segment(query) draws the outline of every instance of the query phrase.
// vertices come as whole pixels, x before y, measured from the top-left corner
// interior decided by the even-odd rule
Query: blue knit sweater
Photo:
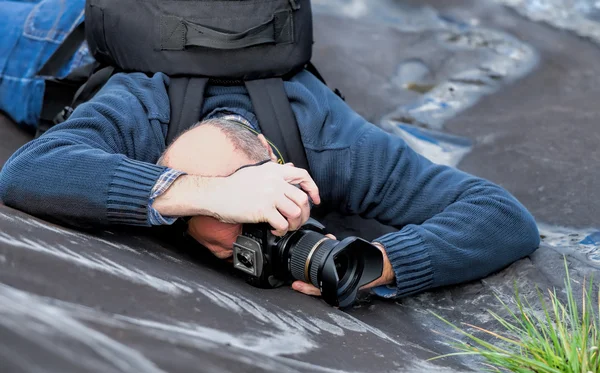
[[[392,295],[404,296],[432,288],[481,278],[531,253],[539,245],[539,234],[533,217],[515,198],[498,186],[455,169],[434,164],[411,150],[401,138],[389,134],[364,120],[311,74],[303,72],[284,85],[297,119],[310,167],[324,203],[342,212],[376,219],[399,230],[377,239],[385,248],[396,273],[397,286]],[[164,168],[155,164],[164,149],[170,110],[167,91],[169,80],[165,75],[119,74],[112,78],[93,100],[78,107],[68,121],[49,130],[44,136],[27,144],[14,154],[0,173],[0,199],[7,205],[35,215],[96,224],[148,224],[148,199],[152,188]],[[234,108],[249,120],[255,120],[248,95],[243,87],[209,87],[202,112],[203,117],[220,108]]]

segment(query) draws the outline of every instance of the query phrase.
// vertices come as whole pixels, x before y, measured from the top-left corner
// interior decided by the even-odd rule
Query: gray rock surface
[[[563,254],[567,254],[571,274],[576,281],[600,275],[599,193],[598,104],[600,50],[591,40],[528,19],[492,0],[348,1],[320,0],[316,2],[315,61],[330,85],[341,89],[350,105],[371,121],[403,137],[425,155],[495,181],[510,190],[535,214],[545,239],[535,254],[484,280],[395,301],[384,301],[367,296],[345,313],[331,308],[320,300],[302,296],[289,289],[261,290],[251,287],[224,267],[200,254],[196,245],[165,243],[139,230],[80,232],[51,224],[0,205],[0,371],[186,372],[191,371],[214,372],[375,372],[457,372],[481,370],[478,361],[461,357],[427,362],[429,358],[451,351],[447,337],[457,335],[432,315],[432,311],[456,323],[467,322],[492,329],[496,327],[486,309],[502,312],[496,296],[512,305],[513,283],[537,306],[535,288],[563,287]],[[358,234],[370,239],[389,228],[355,218],[346,218],[331,214],[324,221],[337,235]],[[0,116],[0,163],[29,138]]]

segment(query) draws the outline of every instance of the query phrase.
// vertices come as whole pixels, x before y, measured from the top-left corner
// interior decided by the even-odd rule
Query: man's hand
[[[377,243],[373,243],[382,253],[384,262],[383,266],[383,270],[382,274],[380,278],[362,287],[361,290],[375,287],[383,285],[393,284],[395,281],[395,275],[392,267],[385,250],[381,244]],[[301,281],[295,281],[292,285],[293,289],[304,294],[314,296],[321,296],[320,290],[311,284],[306,283]]]
[[[253,223],[268,222],[274,229],[273,234],[281,236],[290,231],[297,230],[310,218],[309,196],[316,205],[320,203],[319,191],[317,186],[306,170],[297,168],[292,165],[281,165],[271,162],[258,166],[241,169],[229,177],[214,180],[213,189],[208,195],[213,198],[208,202],[208,210],[220,221],[228,223]]]
[[[273,234],[281,236],[291,230],[296,230],[308,220],[310,214],[309,195],[315,205],[320,204],[319,189],[306,170],[297,168],[290,164],[284,165],[270,162],[259,166],[244,168],[227,177],[207,177],[191,175],[185,175],[178,178],[168,190],[153,202],[153,207],[164,216],[210,216],[227,223],[235,224],[267,222],[274,228]]]

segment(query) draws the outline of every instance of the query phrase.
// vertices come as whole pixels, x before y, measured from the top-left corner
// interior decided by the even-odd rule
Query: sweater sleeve
[[[111,78],[92,100],[79,106],[67,121],[48,130],[43,136],[30,142],[17,151],[5,164],[0,174],[0,200],[7,205],[37,216],[50,218],[72,224],[103,224],[148,225],[148,202],[153,187],[165,168],[154,164],[164,149],[164,140],[170,112],[166,88],[167,78],[160,73],[151,78],[143,74],[117,74]]]
[[[383,287],[375,290],[380,295],[403,296],[442,286],[451,285],[482,278],[533,252],[539,246],[539,233],[533,217],[519,202],[504,189],[490,182],[450,167],[435,164],[415,152],[399,137],[388,133],[363,119],[329,90],[314,79],[300,76],[312,94],[305,109],[298,104],[297,115],[308,124],[302,138],[308,143],[307,151],[313,172],[323,193],[335,207],[348,214],[358,214],[366,218],[372,218],[398,230],[377,239],[385,248],[396,275],[397,286],[389,293]]]
[[[404,141],[373,126],[367,130],[351,148],[350,186],[346,205],[349,212],[376,219],[385,224],[396,227],[400,230],[374,240],[384,245],[396,276],[396,289],[391,294],[376,288],[376,294],[392,296],[400,296],[412,294],[437,287],[461,283],[482,278],[533,252],[539,246],[539,235],[536,223],[530,213],[512,196],[505,190],[490,182],[449,167],[434,164],[412,150]]]

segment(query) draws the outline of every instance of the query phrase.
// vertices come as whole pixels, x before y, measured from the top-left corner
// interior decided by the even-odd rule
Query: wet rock
[[[505,315],[498,298],[513,308],[514,283],[538,311],[537,289],[563,288],[565,254],[573,280],[580,284],[592,276],[598,279],[598,213],[600,206],[597,99],[600,88],[600,51],[591,41],[546,24],[535,23],[494,1],[458,0],[371,1],[317,0],[315,62],[331,85],[341,89],[350,105],[371,121],[401,136],[424,155],[487,178],[506,187],[530,208],[540,223],[543,246],[532,255],[481,281],[437,290],[401,300],[385,301],[367,295],[345,313],[331,308],[319,300],[299,295],[286,288],[267,291],[253,288],[218,264],[198,255],[199,247],[174,246],[135,230],[85,233],[53,225],[0,206],[0,339],[9,356],[27,356],[27,360],[7,359],[6,366],[15,370],[79,370],[109,372],[170,371],[270,371],[313,372],[350,371],[432,371],[455,372],[478,370],[479,361],[466,357],[427,362],[429,358],[452,351],[446,337],[456,336],[433,312],[456,323],[467,322],[491,329],[497,327],[487,309]],[[392,229],[370,221],[330,214],[323,221],[340,237],[352,234],[371,239]],[[0,118],[0,163],[29,138]],[[593,11],[584,15],[593,21]]]

